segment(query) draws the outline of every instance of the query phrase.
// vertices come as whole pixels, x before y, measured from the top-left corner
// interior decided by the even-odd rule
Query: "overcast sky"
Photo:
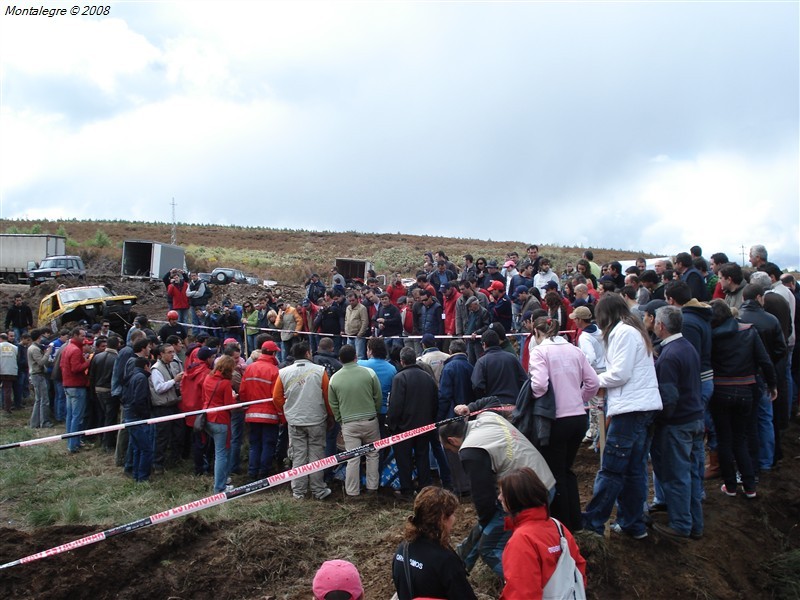
[[[69,218],[171,220],[169,202],[175,197],[179,222],[446,235],[637,250],[670,255],[700,243],[706,256],[718,250],[740,258],[741,247],[763,242],[780,266],[800,266],[800,189],[798,145],[800,16],[797,2],[707,3],[568,3],[282,2],[191,1],[111,4],[109,16],[46,17],[16,16],[0,16],[2,87],[0,134],[0,218]],[[36,2],[35,6],[68,7],[70,3]]]

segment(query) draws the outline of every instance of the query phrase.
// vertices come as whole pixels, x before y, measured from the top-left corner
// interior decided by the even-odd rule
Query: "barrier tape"
[[[158,523],[162,523],[242,497],[270,488],[365,455],[369,452],[381,449],[434,430],[440,426],[463,419],[465,416],[455,416],[408,431],[393,435],[386,438],[309,463],[236,488],[230,491],[222,492],[200,499],[97,533],[0,565],[1,570],[43,559],[102,541],[118,535],[145,528]],[[514,407],[497,407],[473,412],[468,416],[473,416],[488,410],[501,411],[512,409]]]
[[[267,398],[234,404],[180,413],[125,423],[118,424],[74,432],[0,445],[0,451],[14,448],[31,446],[63,440],[84,435],[94,435],[109,432],[117,431],[142,425],[152,425],[206,413],[219,412],[245,407],[265,402],[271,402],[273,398]]]

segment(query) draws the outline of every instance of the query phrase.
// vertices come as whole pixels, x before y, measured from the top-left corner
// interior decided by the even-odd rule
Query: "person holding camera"
[[[179,323],[188,323],[190,305],[187,293],[189,286],[188,282],[183,271],[179,270],[170,280],[170,283],[167,289],[168,296],[171,301],[171,309],[177,311],[179,316]]]

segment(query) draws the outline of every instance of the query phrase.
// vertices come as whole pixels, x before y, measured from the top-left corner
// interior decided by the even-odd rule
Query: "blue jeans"
[[[275,424],[251,422],[249,424],[250,430],[249,435],[250,447],[249,454],[248,475],[252,477],[257,476],[261,478],[265,477],[271,473],[273,460],[277,443],[279,425]]]
[[[404,346],[404,341],[402,337],[390,337],[385,339],[386,346],[387,348],[387,352],[390,354],[393,348],[397,347],[402,349]]]
[[[348,343],[352,343],[354,346],[359,360],[367,360],[366,347],[367,338],[356,337],[352,337],[347,339]]]
[[[228,465],[229,451],[226,447],[229,427],[228,424],[208,422],[206,425],[206,430],[211,436],[214,442],[215,454],[214,479],[214,492],[224,492],[228,476]]]
[[[697,469],[697,463],[702,462],[704,457],[703,438],[705,426],[703,420],[698,420],[679,425],[661,425],[656,428],[651,449],[654,472],[658,475],[663,491],[662,499],[667,505],[670,527],[683,534],[703,533],[702,497],[703,481]]]
[[[202,320],[200,319],[195,311],[198,308],[205,310],[205,306],[200,307],[192,306],[190,310],[192,318],[192,324],[196,326],[204,324]],[[193,334],[197,335],[204,330],[198,327],[193,327]]]
[[[154,428],[152,425],[139,425],[128,429],[129,442],[129,446],[132,450],[132,471],[133,477],[136,482],[148,481],[150,474],[153,460]]]
[[[18,375],[13,387],[13,397],[14,399],[13,404],[16,409],[21,409],[23,400],[29,396],[29,391],[30,385],[29,374],[27,371],[21,372]],[[20,351],[25,351],[23,346]]]
[[[65,422],[67,413],[66,402],[66,397],[64,388],[61,382],[57,381],[55,383],[55,419],[60,422]]]
[[[256,349],[256,337],[260,334],[246,334],[247,348],[247,352],[246,356],[249,356],[252,351]]]
[[[430,450],[434,457],[439,469],[439,475],[442,486],[446,489],[452,489],[453,486],[451,472],[449,464],[443,448],[439,440],[435,437],[430,437]]]
[[[704,417],[704,421],[707,437],[709,450],[716,451],[717,445],[716,435],[713,421],[709,407],[710,400],[714,390],[714,386],[713,379],[701,382],[701,395],[705,408]]]
[[[241,449],[244,435],[245,417],[245,409],[231,410],[231,443],[229,461],[229,471],[236,474],[240,473],[241,463]]]
[[[190,309],[186,308],[187,309],[175,309],[179,316],[179,323],[184,324],[189,323]]]
[[[337,441],[341,428],[340,423],[334,423],[333,428],[326,430],[326,437],[325,456],[328,457],[336,455],[338,450],[337,447]],[[332,481],[334,473],[336,467],[330,467],[325,470],[325,480],[328,482]]]
[[[624,530],[632,535],[638,535],[646,531],[643,513],[647,492],[646,461],[650,449],[651,441],[650,426],[654,420],[655,410],[620,414],[613,416],[608,431],[602,466],[596,477],[594,484],[593,495],[583,514],[583,524],[585,528],[602,535],[607,521],[616,501],[619,505],[617,521]]]
[[[762,471],[771,469],[775,458],[775,437],[773,423],[773,406],[768,391],[764,382],[759,377],[759,399],[757,408],[759,451],[759,465],[754,465],[754,467],[758,466]]]
[[[87,394],[86,388],[76,387],[65,387],[63,389],[66,395],[66,433],[81,431],[83,427],[83,421],[86,408]],[[70,452],[74,452],[78,450],[82,436],[78,436],[67,439],[67,447]]]
[[[502,561],[502,554],[505,546],[512,534],[512,530],[504,531],[504,514],[502,509],[498,508],[489,523],[484,527],[477,523],[467,537],[457,546],[456,552],[462,557],[468,572],[472,569],[480,556],[484,561],[499,577],[503,578]]]

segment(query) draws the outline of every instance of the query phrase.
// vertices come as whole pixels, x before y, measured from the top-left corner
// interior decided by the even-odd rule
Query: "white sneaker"
[[[319,500],[323,500],[330,496],[332,493],[331,489],[327,488],[326,488],[321,492],[315,496],[315,499]]]

